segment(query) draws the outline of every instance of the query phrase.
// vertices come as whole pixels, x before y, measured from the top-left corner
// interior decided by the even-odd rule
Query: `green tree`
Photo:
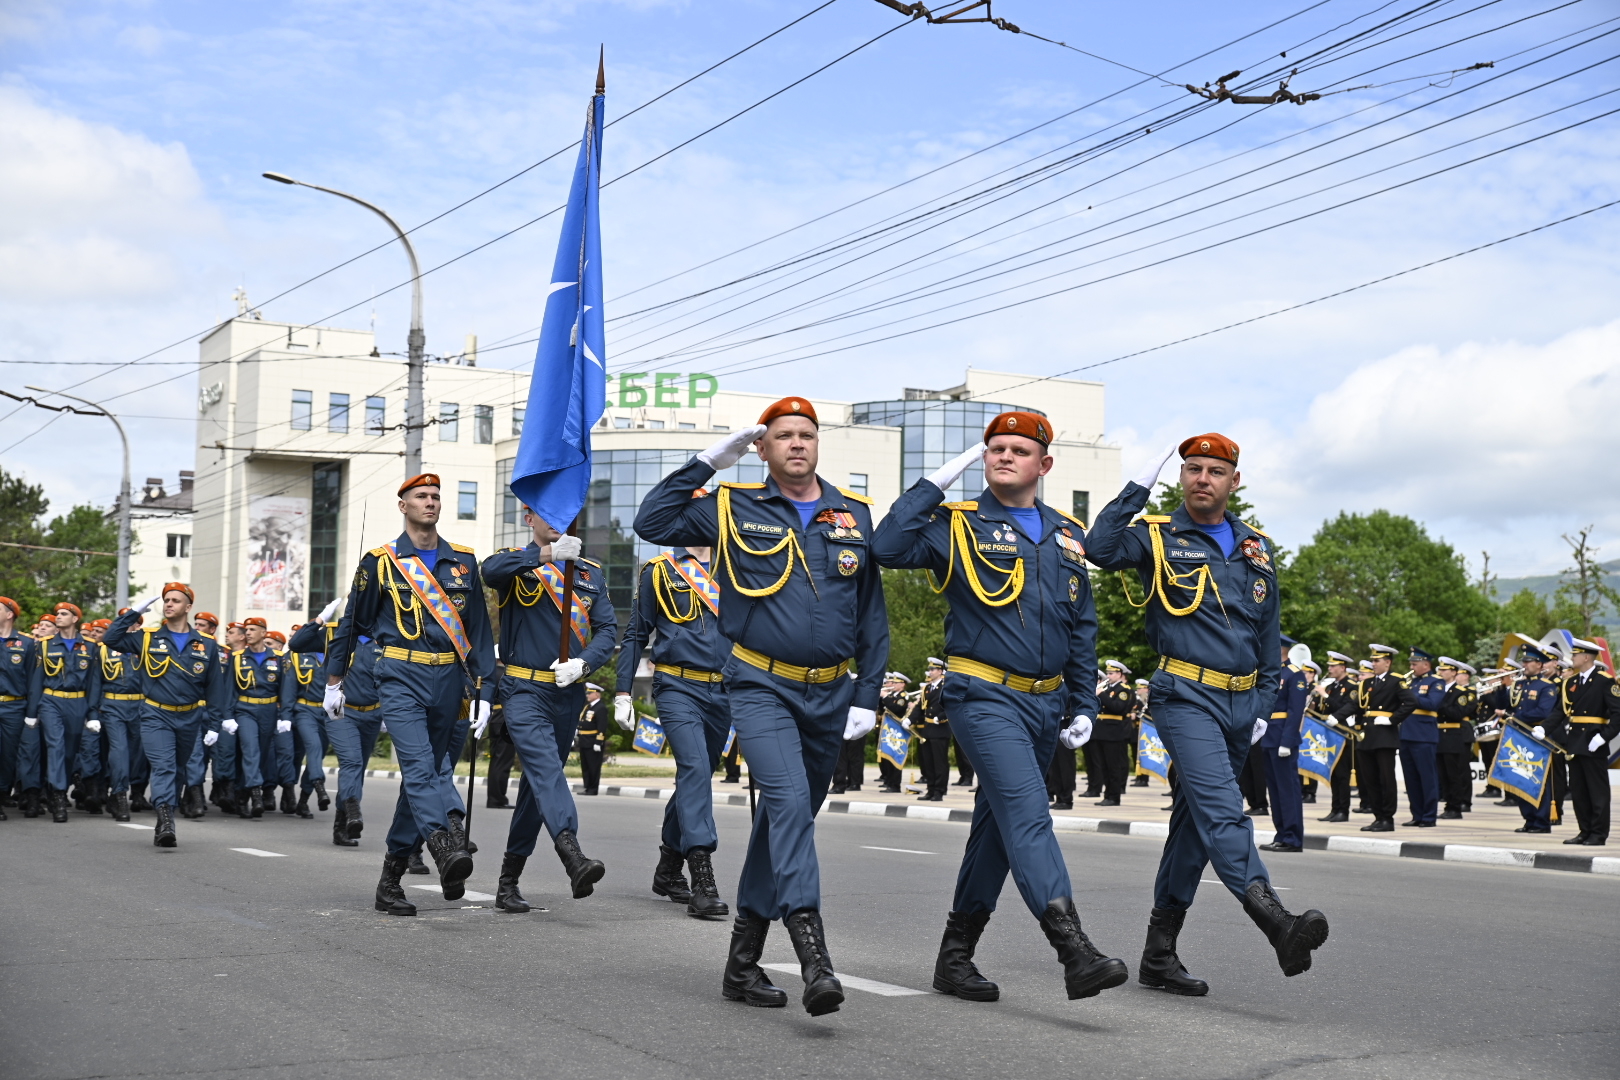
[[[0,593],[14,598],[23,608],[25,620],[36,617],[57,601],[68,600],[81,608],[87,618],[111,616],[116,592],[116,556],[73,555],[69,552],[8,548],[0,562]],[[87,505],[76,506],[44,525],[42,521],[50,506],[42,488],[0,468],[0,540],[17,544],[111,552],[116,550],[117,528],[102,509]]]
[[[1606,634],[1606,628],[1597,618],[1605,608],[1620,610],[1620,592],[1606,583],[1604,569],[1596,559],[1598,548],[1589,542],[1593,527],[1589,526],[1580,530],[1574,538],[1565,533],[1563,538],[1573,551],[1574,565],[1564,571],[1561,582],[1555,594],[1555,604],[1562,616],[1566,611],[1570,617],[1561,625],[1588,639]]]
[[[50,506],[42,486],[34,485],[0,467],[0,540],[10,544],[40,545],[45,543],[44,534],[38,523]],[[0,550],[0,593],[16,600],[23,609],[25,620],[43,612],[47,597],[38,584],[37,564],[44,553],[21,548],[8,547]]]
[[[888,613],[890,636],[889,669],[906,673],[916,680],[922,676],[929,656],[943,657],[945,653],[945,623],[948,607],[943,595],[934,592],[927,572],[923,570],[881,570]]]

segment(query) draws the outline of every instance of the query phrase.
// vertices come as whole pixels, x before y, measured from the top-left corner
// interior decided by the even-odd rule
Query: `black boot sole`
[[[942,977],[936,976],[932,984],[934,990],[941,993],[970,1001],[989,1002],[999,1001],[999,986],[989,990],[968,990]]]
[[[807,1013],[812,1016],[819,1016],[838,1011],[845,999],[841,986],[835,978],[823,978],[806,987],[802,999],[802,1003]]]
[[[1277,949],[1279,962],[1285,977],[1291,977],[1308,971],[1312,963],[1312,952],[1323,945],[1329,936],[1329,927],[1325,916],[1319,910],[1311,909],[1297,917],[1281,948]]]
[[[669,899],[672,903],[683,904],[690,904],[693,896],[689,891],[684,893],[663,887],[655,883],[651,888],[655,895]]]
[[[362,834],[363,830],[363,822],[350,820],[346,824],[345,828],[350,839],[358,840]]]
[[[1195,985],[1180,985],[1171,983],[1157,976],[1153,976],[1143,972],[1139,972],[1138,980],[1139,984],[1145,987],[1162,991],[1173,995],[1198,997],[1207,995],[1209,990],[1208,984],[1200,981]]]
[[[171,849],[177,847],[177,836],[173,832],[154,835],[154,846],[161,848],[167,848]]]
[[[410,910],[403,910],[390,903],[386,903],[377,899],[374,903],[375,910],[395,917],[414,917],[417,913],[414,905],[405,905]]]
[[[766,994],[757,996],[747,991],[738,990],[723,985],[722,994],[726,1000],[743,1003],[751,1007],[762,1008],[785,1008],[788,1002],[788,997],[786,993],[778,988],[776,994]]]
[[[577,878],[571,878],[572,898],[577,899],[586,898],[593,893],[595,884],[605,876],[605,865],[597,862],[581,871]]]
[[[699,909],[695,901],[688,901],[686,913],[691,917],[702,920],[712,920],[724,918],[730,915],[729,906],[722,901],[715,900],[710,908]]]
[[[1066,980],[1066,988],[1069,1000],[1075,1000],[1097,996],[1103,990],[1120,986],[1128,980],[1129,974],[1128,969],[1122,960],[1116,958],[1097,962],[1084,972],[1072,984]]]
[[[340,837],[334,834],[333,841],[334,846],[351,847],[357,847],[359,846],[357,841],[349,839],[346,836]]]

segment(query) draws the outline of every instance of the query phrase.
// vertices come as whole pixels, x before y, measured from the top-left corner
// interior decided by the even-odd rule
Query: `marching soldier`
[[[970,1000],[997,1001],[1000,988],[980,973],[972,958],[1009,873],[1062,964],[1069,999],[1090,998],[1127,980],[1126,964],[1099,951],[1082,928],[1069,876],[1047,807],[1040,798],[1042,776],[1060,740],[1069,754],[1091,736],[1096,710],[1096,613],[1084,560],[1084,528],[1078,520],[1038,502],[1038,481],[1053,467],[1047,418],[1026,412],[1005,412],[994,418],[985,431],[985,445],[974,447],[915,485],[896,501],[878,531],[873,550],[883,566],[929,569],[949,601],[945,705],[979,775],[979,790],[955,892],[935,966],[934,989]],[[987,487],[977,500],[946,503],[943,494],[976,461],[983,461]]]
[[[103,640],[96,645],[93,662],[100,665],[100,688],[97,717],[107,741],[108,783],[108,808],[116,822],[130,821],[131,808],[129,789],[135,776],[144,774],[145,757],[140,739],[140,707],[142,700],[140,673],[127,655],[109,649]],[[111,625],[111,620],[98,620],[97,624],[102,638]]]
[[[79,759],[79,749],[94,694],[99,691],[99,669],[91,668],[91,646],[78,635],[82,613],[76,605],[63,601],[53,607],[54,636],[40,643],[39,662],[32,672],[25,725],[38,726],[45,753],[46,775],[45,799],[56,824],[68,821],[67,789]],[[39,774],[37,748],[33,754],[23,754],[20,768],[30,782]]]
[[[463,805],[440,769],[461,714],[469,677],[476,691],[470,709],[474,725],[487,720],[493,684],[494,650],[478,564],[471,549],[442,540],[437,529],[441,506],[441,487],[438,475],[427,473],[408,479],[397,492],[405,529],[397,539],[366,553],[357,568],[346,606],[347,617],[332,640],[327,657],[328,681],[324,704],[329,721],[343,714],[345,702],[343,687],[360,639],[370,638],[383,648],[375,668],[378,695],[403,777],[373,906],[391,915],[412,916],[417,912],[399,885],[413,847],[423,840],[439,872],[441,892],[447,901],[461,898],[474,864],[464,835],[451,828],[450,811]]]
[[[1398,718],[1400,733],[1400,758],[1412,819],[1402,825],[1406,827],[1435,827],[1438,810],[1439,778],[1435,757],[1438,740],[1438,716],[1448,688],[1446,681],[1432,674],[1433,656],[1420,648],[1414,647],[1410,650],[1408,686],[1413,701],[1406,713]]]
[[[1471,719],[1478,707],[1476,692],[1468,685],[1476,669],[1461,661],[1442,655],[1437,666],[1437,675],[1448,684],[1438,711],[1436,757],[1440,792],[1445,801],[1445,808],[1439,817],[1455,821],[1471,810],[1471,779],[1469,771],[1474,735]]]
[[[216,778],[223,770],[228,779],[235,773],[242,791],[226,791],[241,818],[261,818],[267,807],[273,807],[275,769],[273,743],[275,731],[291,704],[294,687],[282,657],[271,648],[265,619],[251,616],[242,623],[243,648],[233,653],[229,661],[233,698],[230,716],[221,723],[221,739],[214,743]],[[235,768],[225,740],[235,736],[241,766]]]
[[[585,703],[577,719],[577,749],[580,757],[583,795],[598,796],[601,772],[606,753],[606,741],[611,735],[611,711],[602,696],[602,687],[595,683],[585,683]]]
[[[1267,537],[1226,510],[1241,481],[1236,443],[1214,432],[1185,440],[1179,447],[1185,503],[1171,515],[1139,516],[1171,450],[1097,516],[1089,538],[1089,559],[1103,569],[1136,570],[1145,592],[1147,638],[1162,660],[1150,683],[1153,714],[1161,739],[1175,761],[1179,777],[1138,981],[1186,995],[1207,994],[1207,984],[1188,975],[1175,952],[1176,938],[1208,864],[1269,940],[1285,977],[1305,972],[1329,933],[1326,917],[1314,908],[1296,916],[1288,912],[1274,890],[1244,815],[1236,776],[1264,727],[1281,673],[1276,570]]]
[[[361,804],[366,767],[373,753],[380,732],[381,720],[374,668],[383,651],[371,638],[362,635],[356,642],[343,684],[344,704],[339,716],[324,715],[327,737],[338,760],[338,784],[333,829],[334,846],[356,847],[364,826]],[[342,620],[332,621],[343,600],[335,600],[314,620],[300,628],[288,642],[292,652],[316,651],[329,653],[331,640],[349,637]]]
[[[1579,830],[1577,836],[1564,840],[1565,845],[1605,846],[1610,826],[1611,795],[1608,764],[1611,743],[1620,733],[1620,685],[1611,674],[1598,668],[1597,663],[1601,650],[1596,643],[1578,638],[1572,642],[1571,673],[1559,687],[1558,708],[1564,731],[1562,745],[1575,756],[1568,761],[1570,789]]]
[[[318,811],[325,812],[332,803],[325,787],[324,759],[327,734],[324,695],[326,683],[325,647],[303,651],[294,650],[290,645],[283,655],[286,666],[290,669],[291,700],[283,715],[295,741],[292,757],[292,774],[299,791],[293,812],[301,819],[312,819],[314,815],[308,805],[311,794],[316,795]],[[318,618],[310,623],[319,641],[324,638],[325,620]],[[294,640],[303,627],[294,629]],[[298,776],[302,764],[302,777]]]
[[[566,536],[525,506],[523,520],[533,538],[524,548],[504,548],[483,561],[484,578],[497,593],[500,609],[502,674],[499,691],[505,722],[524,766],[504,852],[495,905],[500,912],[525,913],[532,909],[519,890],[520,876],[544,826],[568,878],[574,900],[590,896],[606,871],[603,862],[586,857],[579,846],[577,808],[563,769],[579,731],[584,789],[593,794],[599,781],[602,742],[608,717],[606,705],[587,707],[585,676],[611,658],[617,639],[616,616],[607,592],[606,574],[598,562],[580,557],[581,543],[577,536]],[[566,601],[564,562],[575,561],[574,590]],[[569,633],[570,659],[560,659],[560,643],[564,632]],[[484,724],[476,724],[475,737],[483,735]]]
[[[1132,671],[1120,660],[1108,660],[1105,666],[1105,685],[1098,694],[1098,715],[1095,729],[1086,752],[1089,756],[1095,750],[1100,759],[1104,784],[1103,798],[1094,805],[1119,807],[1126,782],[1129,762],[1128,748],[1132,737],[1130,718],[1134,697],[1127,679]]]
[[[1397,802],[1395,779],[1395,762],[1399,739],[1396,717],[1409,712],[1413,706],[1412,694],[1402,679],[1390,671],[1395,650],[1390,645],[1370,644],[1370,674],[1358,685],[1355,700],[1342,703],[1333,713],[1334,719],[1354,725],[1362,735],[1356,766],[1362,802],[1374,814],[1374,821],[1360,830],[1366,832],[1393,831]]]
[[[1297,754],[1299,749],[1304,712],[1309,694],[1309,677],[1305,671],[1289,662],[1288,649],[1298,642],[1285,635],[1280,635],[1283,668],[1265,732],[1256,745],[1263,751],[1269,802],[1275,833],[1272,842],[1260,846],[1260,850],[1279,852],[1298,852],[1303,850],[1304,830]]]
[[[952,732],[943,702],[943,670],[939,676],[925,682],[920,688],[915,710],[914,730],[921,740],[918,750],[918,762],[926,789],[918,801],[943,801],[950,783],[949,749],[952,741]]]
[[[171,848],[177,845],[174,817],[183,780],[180,771],[190,759],[193,747],[203,731],[216,734],[221,718],[228,715],[230,693],[217,642],[196,633],[188,618],[195,594],[187,584],[174,582],[165,584],[160,594],[118,615],[102,639],[108,649],[125,654],[141,674],[141,743],[150,764],[151,793],[157,819],[154,830],[154,846]],[[146,611],[161,600],[163,621],[156,630],[143,630],[142,619]]]
[[[20,615],[20,605],[9,597],[0,596],[0,799],[8,798],[15,787],[19,793],[18,801],[25,817],[38,817],[37,786],[32,797],[27,793],[29,787],[18,767],[26,733],[37,741],[37,717],[34,725],[26,725],[30,685],[39,654],[39,643],[32,635],[17,633],[16,621]]]
[[[650,544],[713,546],[725,599],[720,612],[724,636],[734,643],[724,674],[735,728],[762,796],[737,891],[737,913],[723,986],[724,997],[759,1006],[784,1007],[787,995],[771,984],[758,964],[771,920],[783,919],[799,959],[805,987],[801,1003],[812,1016],[838,1010],[844,995],[827,951],[813,826],[845,740],[863,737],[876,725],[880,683],[888,655],[889,633],[879,570],[870,553],[870,498],[829,485],[816,474],[820,428],[813,406],[804,398],[785,398],[766,408],[757,426],[726,436],[654,487],[638,511],[634,531]],[[765,483],[724,483],[717,492],[694,498],[694,491],[740,459],[751,442],[770,471]],[[853,657],[859,673],[854,681],[846,677]]]
[[[1524,676],[1516,686],[1512,707],[1512,718],[1529,730],[1537,741],[1546,741],[1548,723],[1554,718],[1559,702],[1558,687],[1545,677],[1543,668],[1551,659],[1551,655],[1527,644],[1519,653]],[[1525,823],[1514,832],[1530,834],[1551,833],[1551,814],[1555,793],[1554,777],[1549,775],[1539,804],[1534,805],[1517,795],[1511,796],[1519,808]]]
[[[1337,729],[1346,736],[1346,745],[1335,763],[1330,779],[1331,813],[1317,820],[1339,823],[1348,822],[1350,813],[1351,775],[1355,768],[1359,733],[1351,726],[1343,725],[1336,715],[1342,706],[1355,704],[1357,682],[1350,672],[1355,659],[1341,652],[1328,650],[1327,678],[1312,691],[1314,706],[1312,712],[1328,726]],[[1353,711],[1346,718],[1353,718]]]

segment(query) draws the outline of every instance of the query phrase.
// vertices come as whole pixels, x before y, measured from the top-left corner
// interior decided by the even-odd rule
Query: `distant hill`
[[[1501,578],[1494,582],[1498,602],[1504,602],[1524,589],[1528,589],[1537,595],[1550,600],[1562,581],[1559,575],[1542,575],[1514,578]],[[1605,572],[1605,583],[1612,588],[1620,589],[1620,558],[1600,564]],[[1609,620],[1620,614],[1611,608],[1601,612],[1601,617]]]

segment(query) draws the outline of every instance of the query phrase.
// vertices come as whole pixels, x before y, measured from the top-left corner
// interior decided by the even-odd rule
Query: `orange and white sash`
[[[395,547],[395,542],[391,542],[383,546],[388,558],[405,579],[416,597],[429,612],[451,640],[461,660],[465,662],[470,652],[471,645],[458,612],[445,594],[440,583],[419,559],[401,559]]]
[[[718,616],[719,587],[699,561],[691,555],[678,560],[670,553],[665,552],[662,556],[697,595],[701,597],[712,613]]]
[[[551,563],[542,563],[537,569],[537,574],[547,593],[560,613],[563,609],[563,592],[565,583],[562,573]],[[579,594],[576,592],[571,595],[571,622],[573,631],[581,646],[586,643],[589,630],[589,619],[588,610],[581,600]]]

